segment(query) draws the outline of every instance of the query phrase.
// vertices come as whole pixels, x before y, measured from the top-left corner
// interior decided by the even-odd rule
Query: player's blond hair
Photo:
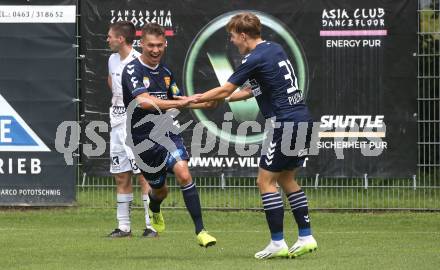
[[[228,23],[227,22],[226,28],[229,33],[231,32],[240,33],[244,33],[251,37],[252,38],[257,38],[261,37],[261,23],[259,19],[255,14],[248,12],[244,12],[233,16]]]

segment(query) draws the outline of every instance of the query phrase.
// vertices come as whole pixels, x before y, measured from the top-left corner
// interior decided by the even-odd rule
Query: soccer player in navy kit
[[[175,82],[172,72],[160,62],[166,48],[165,30],[156,23],[150,23],[143,26],[141,39],[142,55],[126,65],[122,75],[122,83],[124,104],[127,109],[132,101],[137,104],[133,112],[130,124],[132,139],[135,146],[143,142],[148,141],[152,143],[151,147],[139,154],[141,161],[148,166],[160,169],[156,172],[149,171],[138,162],[138,166],[149,183],[152,189],[150,196],[150,209],[153,213],[152,226],[159,232],[164,231],[165,225],[160,209],[160,205],[169,192],[166,183],[167,170],[174,173],[180,186],[186,207],[194,223],[198,242],[200,246],[207,247],[215,244],[217,240],[207,232],[204,227],[199,197],[196,187],[188,168],[188,155],[180,135],[169,133],[165,134],[175,145],[175,151],[171,152],[163,145],[154,140],[150,140],[155,128],[164,124],[163,122],[155,123],[149,122],[136,126],[139,121],[145,117],[151,117],[158,116],[163,111],[188,107],[201,108],[207,104],[195,105],[190,103],[192,99],[184,97],[177,99],[173,99],[180,92]],[[173,118],[170,125],[178,125]]]
[[[306,147],[310,142],[312,119],[308,109],[304,102],[293,67],[282,47],[277,43],[261,40],[261,24],[257,16],[251,13],[241,13],[232,17],[226,27],[230,35],[230,40],[239,50],[240,54],[245,55],[241,63],[223,86],[217,87],[200,95],[195,95],[197,103],[225,99],[230,102],[246,99],[254,96],[264,117],[268,119],[274,119],[281,125],[274,128],[272,139],[262,144],[265,148],[260,160],[257,182],[260,192],[267,222],[271,233],[271,241],[263,250],[256,253],[254,258],[265,259],[279,257],[297,257],[317,249],[317,242],[312,236],[307,198],[295,179],[298,167],[303,167],[306,155],[288,156],[284,155],[281,150],[281,143],[284,123],[289,122],[295,123],[291,131],[292,135],[291,146],[295,146],[298,123],[305,122],[309,128],[306,138]],[[298,226],[299,232],[298,241],[289,249],[283,236],[283,223],[284,215],[283,202],[276,186],[277,182],[284,191],[289,201],[294,218]],[[233,92],[245,82],[252,85],[237,92]]]

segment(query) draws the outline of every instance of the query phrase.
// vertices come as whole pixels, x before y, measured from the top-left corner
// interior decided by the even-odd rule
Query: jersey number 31
[[[285,67],[287,71],[287,74],[284,75],[285,80],[289,80],[290,82],[291,88],[290,86],[287,90],[288,95],[289,94],[297,90],[298,90],[297,78],[296,78],[294,70],[289,60],[282,60],[284,61],[280,61],[278,64],[280,68]]]

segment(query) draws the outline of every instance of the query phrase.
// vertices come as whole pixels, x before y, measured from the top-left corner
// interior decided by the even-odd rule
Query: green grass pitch
[[[267,244],[269,236],[263,212],[235,212],[205,211],[205,226],[219,240],[216,246],[207,249],[197,246],[191,220],[186,211],[165,209],[166,232],[162,233],[159,239],[142,239],[141,235],[144,224],[141,209],[134,209],[132,215],[133,239],[109,239],[105,237],[115,226],[115,209],[97,209],[69,208],[71,209],[7,210],[0,210],[0,269],[78,269],[82,270],[95,269],[142,269],[146,270],[169,269],[274,269],[440,269],[440,213],[414,213],[406,212],[384,213],[335,213],[311,212],[314,234],[319,246],[318,251],[300,258],[259,261],[253,258],[253,254],[261,249]],[[290,247],[297,236],[291,213],[286,210],[285,221],[285,236]]]

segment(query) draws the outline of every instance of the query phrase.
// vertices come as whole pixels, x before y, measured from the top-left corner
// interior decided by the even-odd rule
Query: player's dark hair
[[[147,23],[149,24],[145,24],[142,29],[142,37],[143,39],[146,35],[163,36],[165,37],[165,31],[163,27],[156,23]]]
[[[116,36],[123,36],[125,39],[126,44],[131,45],[135,39],[136,31],[134,24],[128,21],[119,21],[110,25],[110,29],[115,32]]]
[[[257,38],[261,37],[261,23],[259,19],[255,14],[248,12],[243,12],[245,13],[240,13],[232,17],[226,26],[226,28],[229,33],[233,31],[233,32],[238,33],[244,33],[248,35],[252,38]]]

